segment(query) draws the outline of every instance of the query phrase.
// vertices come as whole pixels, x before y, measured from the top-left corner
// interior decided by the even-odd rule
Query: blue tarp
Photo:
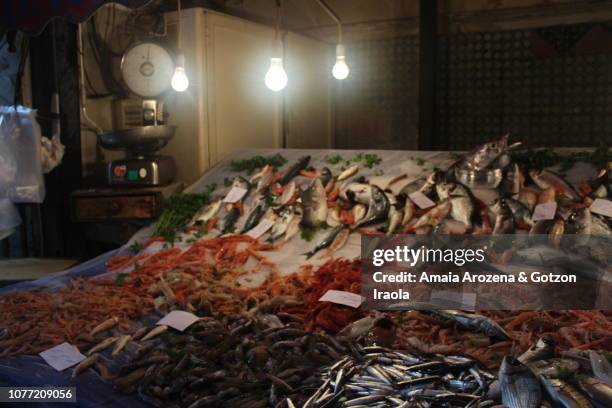
[[[20,407],[34,406],[38,408],[47,407],[64,407],[68,406],[89,407],[145,407],[134,395],[122,395],[115,392],[111,383],[102,379],[95,370],[87,370],[75,379],[71,379],[72,369],[67,369],[59,373],[44,362],[40,356],[16,356],[0,359],[0,385],[25,387],[29,386],[42,387],[55,386],[76,387],[77,404],[58,403],[14,404]],[[70,280],[77,277],[92,277],[106,272],[105,261],[117,253],[116,249],[70,269],[32,282],[23,282],[0,289],[0,294],[43,287],[53,290],[64,286]],[[111,361],[109,359],[109,368],[117,367],[124,362],[126,353]]]

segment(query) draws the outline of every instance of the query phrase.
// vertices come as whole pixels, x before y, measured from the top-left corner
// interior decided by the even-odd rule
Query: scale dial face
[[[170,85],[174,69],[174,63],[168,51],[160,45],[150,42],[142,42],[134,45],[124,53],[121,63],[121,70],[123,79],[126,85],[131,91],[140,96],[145,98],[156,97],[163,93]]]

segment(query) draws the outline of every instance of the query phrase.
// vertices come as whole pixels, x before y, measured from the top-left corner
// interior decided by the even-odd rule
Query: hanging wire
[[[320,5],[336,23],[338,27],[338,43],[341,44],[342,42],[342,24],[340,19],[338,15],[322,0],[317,0]]]
[[[275,40],[279,40],[279,35],[281,22],[282,14],[282,7],[281,0],[276,0],[277,13],[276,17],[275,32]]]
[[[178,50],[182,50],[181,26],[182,15],[181,14],[181,0],[177,0],[177,14],[178,18],[177,27],[177,46]]]

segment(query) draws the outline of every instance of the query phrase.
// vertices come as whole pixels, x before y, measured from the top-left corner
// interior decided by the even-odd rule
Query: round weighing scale
[[[123,82],[128,89],[142,101],[129,114],[131,118],[135,117],[142,126],[133,126],[100,134],[98,138],[102,147],[112,150],[124,150],[129,154],[126,159],[114,160],[107,163],[107,183],[112,186],[159,186],[169,184],[175,177],[175,164],[172,157],[159,155],[158,151],[165,146],[174,135],[176,127],[165,124],[163,102],[157,99],[169,88],[174,70],[173,60],[167,49],[153,42],[141,42],[133,45],[124,53],[121,63],[121,71]]]

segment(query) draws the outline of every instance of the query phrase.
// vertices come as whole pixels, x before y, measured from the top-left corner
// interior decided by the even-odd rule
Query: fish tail
[[[316,252],[310,251],[302,254],[300,254],[306,256],[306,259],[310,259]]]

